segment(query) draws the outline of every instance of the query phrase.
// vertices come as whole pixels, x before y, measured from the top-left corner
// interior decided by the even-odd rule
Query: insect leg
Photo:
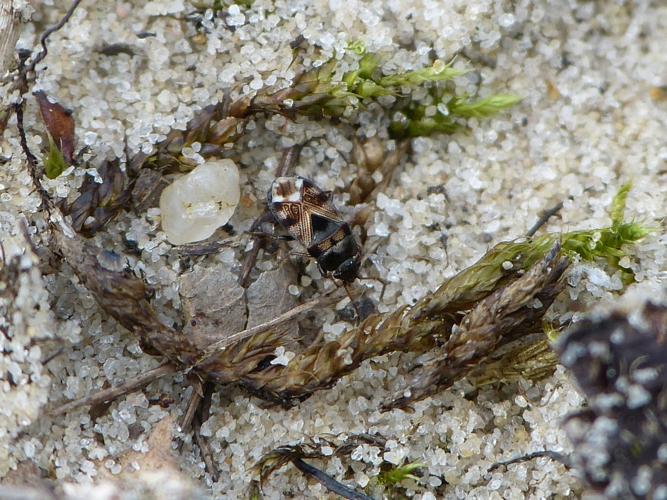
[[[389,281],[379,277],[372,277],[358,276],[357,279],[361,281],[363,280],[366,281],[376,281],[382,284],[381,294],[379,300],[382,301],[386,288],[389,283]]]
[[[255,265],[260,249],[263,248],[267,241],[265,236],[259,236],[255,234],[253,237],[253,246],[245,258],[239,280],[239,284],[245,288],[249,285],[250,274]],[[296,164],[303,146],[301,145],[296,145],[289,148],[284,151],[277,169],[276,170],[276,177],[285,176],[288,170]],[[261,225],[266,222],[273,221],[273,216],[266,208],[263,213],[254,221],[250,229],[251,233],[256,232]]]
[[[274,235],[266,232],[260,231],[249,232],[253,237],[272,239],[274,240],[287,241],[292,241],[296,238],[290,235]]]

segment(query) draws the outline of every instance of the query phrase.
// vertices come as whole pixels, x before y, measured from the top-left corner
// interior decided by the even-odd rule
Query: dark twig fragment
[[[293,458],[292,461],[293,465],[303,473],[319,482],[329,491],[346,499],[353,500],[373,500],[368,496],[358,492],[344,485],[322,471],[298,458]]]
[[[40,199],[47,212],[51,212],[53,205],[46,190],[43,187],[40,180],[40,174],[38,170],[38,164],[36,158],[30,150],[28,145],[24,126],[23,105],[23,101],[15,103],[14,107],[17,119],[17,127],[19,135],[20,144],[28,162],[28,171],[32,179],[34,188],[40,196]]]
[[[26,66],[24,74],[34,71],[37,64],[38,64],[48,55],[48,51],[46,42],[51,35],[61,29],[69,20],[78,6],[81,2],[81,0],[74,0],[71,6],[59,22],[45,30],[40,37],[40,42],[42,49],[32,60],[30,64]]]
[[[565,455],[561,453],[550,450],[543,450],[526,454],[526,455],[519,456],[509,460],[495,463],[489,469],[489,473],[501,467],[506,467],[514,464],[532,460],[539,458],[546,457],[563,464],[567,467],[572,467],[570,459]]]
[[[200,406],[203,398],[203,386],[201,382],[198,378],[194,377],[192,381],[192,392],[188,404],[179,424],[181,432],[186,433],[190,430],[193,421],[195,417],[195,414]]]
[[[194,418],[194,437],[203,459],[207,470],[213,482],[217,482],[219,477],[219,473],[213,459],[213,454],[207,441],[201,432],[201,427],[204,422],[207,421],[210,415],[210,408],[214,386],[211,382],[204,384],[202,398]]]
[[[308,463],[304,462],[304,459],[318,459],[325,460],[329,458],[320,451],[322,444],[334,448],[334,456],[347,455],[360,444],[368,444],[384,448],[385,441],[383,437],[367,434],[349,436],[343,443],[336,444],[327,437],[319,437],[308,442],[296,445],[287,445],[279,447],[264,455],[255,466],[260,475],[259,486],[263,485],[271,474],[290,462],[303,473],[316,480],[326,487],[328,491],[347,499],[360,500],[367,500],[371,498],[339,482],[327,474]]]
[[[537,232],[550,218],[558,213],[562,209],[564,205],[562,201],[561,201],[554,206],[546,210],[541,213],[539,218],[533,226],[527,231],[526,236],[530,238],[530,237],[534,236]]]

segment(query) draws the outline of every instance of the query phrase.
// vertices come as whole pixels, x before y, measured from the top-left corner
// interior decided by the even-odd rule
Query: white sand
[[[88,145],[97,155],[92,164],[123,153],[125,137],[131,151],[148,150],[172,128],[182,128],[195,111],[218,100],[228,88],[240,95],[265,84],[286,83],[292,76],[290,42],[300,34],[321,50],[306,58],[306,65],[339,56],[341,72],[351,68],[356,58],[342,54],[348,42],[359,40],[386,58],[386,72],[430,65],[432,52],[445,61],[460,53],[457,63],[477,70],[456,80],[459,92],[506,93],[520,94],[525,100],[510,112],[479,123],[471,121],[472,133],[414,140],[413,152],[383,196],[379,196],[369,229],[372,260],[390,279],[381,311],[416,300],[480,257],[492,244],[524,235],[543,209],[565,199],[564,209],[546,227],[553,232],[607,226],[606,209],[620,184],[633,180],[628,216],[659,228],[633,251],[632,265],[644,293],[664,287],[667,255],[659,219],[667,213],[667,101],[651,100],[651,88],[667,84],[667,6],[661,3],[510,1],[491,0],[287,1],[256,0],[251,8],[231,6],[225,21],[206,16],[198,32],[184,17],[193,7],[180,0],[144,2],[83,2],[65,29],[51,37],[48,56],[35,86],[74,111],[79,146]],[[355,373],[289,411],[270,407],[236,389],[222,388],[214,396],[211,419],[203,425],[222,478],[212,485],[197,448],[187,439],[182,451],[170,453],[171,439],[153,440],[151,453],[162,444],[167,474],[152,476],[147,454],[160,422],[169,424],[182,414],[190,390],[181,377],[162,380],[117,401],[94,423],[85,408],[53,419],[40,413],[46,405],[75,399],[156,366],[159,361],[140,352],[137,339],[106,316],[67,268],[46,267],[42,276],[27,256],[18,299],[8,320],[13,337],[0,340],[0,478],[13,479],[33,461],[41,474],[67,486],[70,498],[103,498],[113,490],[133,499],[151,490],[160,496],[191,498],[188,482],[201,493],[234,499],[246,496],[251,466],[272,448],[322,434],[378,432],[390,440],[385,451],[364,446],[348,459],[314,463],[350,486],[364,487],[385,462],[424,462],[424,478],[404,484],[415,498],[540,498],[582,491],[575,472],[545,458],[487,472],[492,463],[543,448],[568,453],[569,445],[558,425],[563,417],[583,403],[562,369],[540,384],[524,382],[484,390],[468,401],[456,387],[415,405],[415,413],[380,413],[377,406],[402,385],[413,357],[394,354],[362,365]],[[251,209],[239,207],[231,222],[238,231],[246,230],[258,212],[282,148],[312,137],[295,172],[313,179],[325,189],[342,189],[354,173],[348,165],[352,128],[305,120],[293,123],[276,116],[258,119],[238,148],[242,194],[257,201]],[[136,241],[143,254],[130,262],[156,290],[154,305],[165,318],[176,318],[180,303],[176,278],[185,269],[160,230],[158,209],[146,214],[124,213],[95,238],[102,247],[124,251],[122,237]],[[17,234],[18,213],[36,222],[38,247],[45,223],[22,160],[13,118],[0,143],[4,164],[0,164],[0,238],[8,254],[26,245]],[[617,279],[588,264],[573,271],[570,291],[554,307],[559,314],[570,310],[575,298],[578,312],[617,293]],[[264,489],[267,498],[322,498],[326,491],[289,466],[274,474]],[[24,25],[19,46],[33,48],[44,25],[60,18],[68,2],[35,2],[34,23]],[[360,134],[386,136],[387,119],[375,106],[360,115]],[[85,172],[80,168],[46,184],[54,196],[73,194]],[[239,250],[227,249],[199,263],[238,270]],[[34,151],[39,149],[40,123],[32,99],[25,118]],[[104,56],[95,49],[117,41],[132,45],[137,55]],[[345,328],[330,310],[318,311],[325,333],[334,337]],[[54,342],[30,342],[42,338],[63,338],[64,353],[43,368],[39,360],[59,346]],[[331,287],[310,264],[308,270],[320,289]],[[164,394],[176,400],[167,410],[152,402]],[[122,482],[92,489],[87,484],[117,479]],[[258,266],[267,270],[277,264],[269,258]],[[426,192],[442,185],[446,194]],[[155,37],[136,38],[143,30]]]

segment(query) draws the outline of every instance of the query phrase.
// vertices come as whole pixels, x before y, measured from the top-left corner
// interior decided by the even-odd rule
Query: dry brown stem
[[[543,260],[513,282],[499,289],[478,303],[463,319],[451,336],[439,350],[437,357],[425,364],[413,378],[404,394],[385,405],[383,409],[403,408],[411,402],[419,400],[450,386],[489,356],[503,342],[523,335],[527,332],[540,330],[540,320],[557,295],[562,290],[563,284],[560,279],[568,264],[568,259],[559,256],[560,245],[556,244]]]
[[[113,400],[123,395],[137,390],[162,377],[175,373],[178,369],[173,365],[166,362],[160,365],[156,368],[148,371],[122,385],[98,392],[81,399],[62,405],[49,413],[53,416],[66,413],[82,406],[91,406]]]

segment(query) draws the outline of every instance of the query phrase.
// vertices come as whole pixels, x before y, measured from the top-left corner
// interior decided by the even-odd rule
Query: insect
[[[349,224],[343,220],[333,203],[331,191],[324,191],[309,180],[297,175],[296,177],[279,177],[274,180],[267,194],[268,207],[275,220],[288,231],[289,235],[306,247],[308,254],[315,258],[323,275],[330,275],[348,285],[357,278],[361,260],[361,248],[350,228]]]

